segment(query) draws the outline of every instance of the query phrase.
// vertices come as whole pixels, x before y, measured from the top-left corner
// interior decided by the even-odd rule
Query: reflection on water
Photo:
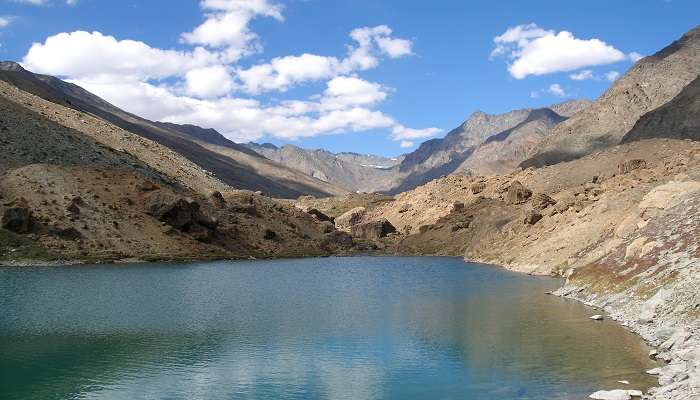
[[[555,280],[518,275],[494,268],[466,264],[455,258],[380,258],[366,257],[169,265],[105,266],[0,269],[0,398],[9,399],[393,399],[581,399],[597,389],[617,387],[616,380],[631,380],[630,388],[646,388],[654,382],[642,372],[652,366],[639,339],[610,322],[592,323],[584,306],[543,294],[560,283]]]

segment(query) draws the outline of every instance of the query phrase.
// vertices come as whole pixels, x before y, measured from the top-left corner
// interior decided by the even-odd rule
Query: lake
[[[100,265],[60,267],[0,268],[0,399],[348,399],[583,399],[595,390],[617,388],[644,389],[655,383],[643,370],[654,367],[641,340],[610,321],[595,322],[587,318],[596,312],[578,303],[544,294],[562,284],[560,280],[522,275],[492,267],[465,263],[457,258],[358,257],[172,264]],[[630,380],[632,385],[620,385],[617,380]]]

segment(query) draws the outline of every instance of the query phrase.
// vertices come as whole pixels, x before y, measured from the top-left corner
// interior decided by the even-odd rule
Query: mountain
[[[475,149],[469,157],[455,171],[475,175],[483,175],[506,174],[516,169],[521,161],[526,159],[529,154],[536,149],[539,144],[551,131],[556,125],[568,119],[549,108],[531,110],[525,120],[513,127],[491,136]]]
[[[287,201],[279,201],[248,191],[235,189],[169,147],[126,130],[92,114],[76,110],[41,98],[0,80],[0,250],[0,264],[22,259],[40,263],[62,261],[173,260],[324,255],[343,253],[352,250],[352,241],[337,233],[329,223],[296,208]],[[29,80],[43,90],[47,88]]]
[[[685,34],[678,40],[655,54],[640,60],[623,76],[619,79],[588,109],[575,115],[552,131],[551,135],[543,141],[542,146],[529,159],[522,163],[522,167],[550,165],[563,161],[571,160],[618,143],[644,114],[668,102],[700,74],[700,25]]]
[[[267,158],[280,164],[299,171],[316,178],[353,192],[374,192],[383,190],[394,176],[392,168],[400,162],[402,158],[387,158],[374,155],[367,155],[345,152],[336,154],[322,149],[310,150],[304,149],[291,145],[286,145],[279,147],[268,143],[264,144],[248,143],[246,147]]]
[[[622,139],[623,143],[646,139],[663,137],[667,138],[700,140],[700,76],[699,76],[682,90],[673,100],[650,112],[641,117],[630,131]]]
[[[484,173],[503,172],[511,169],[524,159],[523,150],[536,147],[540,140],[547,135],[552,127],[563,120],[566,115],[572,115],[589,106],[590,102],[586,100],[573,100],[551,106],[544,110],[522,109],[495,115],[490,115],[480,111],[474,112],[462,125],[448,133],[444,138],[426,141],[414,152],[407,154],[399,166],[393,186],[386,191],[393,193],[398,193],[412,189],[429,181],[454,172],[463,172],[472,170],[476,173]],[[492,160],[487,159],[493,156],[502,157]],[[556,113],[553,109],[559,110],[562,114]],[[504,162],[502,168],[497,164]],[[492,142],[486,143],[493,136]],[[480,146],[484,147],[479,151]]]
[[[180,154],[232,187],[262,192],[271,196],[293,198],[307,194],[318,196],[337,195],[345,193],[342,189],[273,162],[242,146],[234,143],[225,138],[216,131],[188,125],[179,125],[153,122],[121,110],[78,86],[50,76],[35,74],[27,71],[18,64],[11,62],[2,62],[0,66],[0,79],[51,102],[94,115],[123,129],[161,144]]]

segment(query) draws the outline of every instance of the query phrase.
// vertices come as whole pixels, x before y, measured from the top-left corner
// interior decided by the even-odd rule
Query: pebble
[[[599,314],[597,314],[592,316],[591,315],[590,319],[598,321],[603,320],[603,316]]]
[[[631,390],[615,389],[617,390],[603,391],[598,391],[590,395],[589,398],[597,400],[630,400],[634,397],[642,397],[642,392],[638,390]]]

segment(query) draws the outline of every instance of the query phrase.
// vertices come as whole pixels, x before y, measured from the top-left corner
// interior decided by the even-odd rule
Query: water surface
[[[468,264],[454,258],[384,258],[362,257],[267,261],[0,269],[0,399],[348,399],[582,399],[595,390],[619,387],[618,380],[631,380],[630,388],[644,389],[654,382],[642,372],[652,366],[639,339],[611,322],[594,322],[588,319],[592,311],[579,304],[543,294],[561,284],[557,280],[525,276],[490,267]]]

